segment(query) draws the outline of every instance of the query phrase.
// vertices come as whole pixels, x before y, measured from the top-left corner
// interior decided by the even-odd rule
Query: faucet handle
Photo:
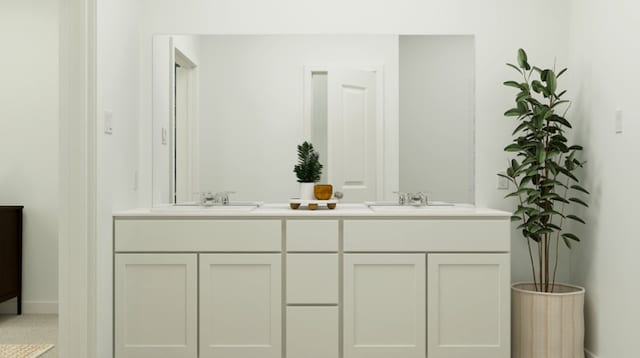
[[[394,191],[393,193],[398,195],[398,204],[401,205],[405,205],[407,201],[408,197],[408,193],[403,192],[399,191]]]
[[[200,192],[199,194],[200,196],[199,201],[201,206],[210,206],[214,204],[216,199],[216,196],[209,191],[207,192]]]
[[[222,192],[216,193],[215,198],[216,196],[216,201],[220,203],[224,206],[229,205],[230,203],[230,194],[234,194],[237,192],[233,191],[224,191]]]
[[[428,197],[427,193],[423,192],[418,192],[410,194],[409,195],[409,200],[410,200],[412,204],[418,204],[422,206],[424,206],[428,205]]]

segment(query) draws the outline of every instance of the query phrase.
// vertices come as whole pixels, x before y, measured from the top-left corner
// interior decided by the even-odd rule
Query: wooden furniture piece
[[[0,303],[13,298],[17,298],[17,314],[21,316],[22,282],[22,212],[23,206],[0,206]]]

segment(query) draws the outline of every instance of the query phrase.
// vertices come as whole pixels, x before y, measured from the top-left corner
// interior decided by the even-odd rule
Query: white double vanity
[[[249,210],[211,208],[134,210],[114,214],[114,350],[116,358],[472,358],[508,358],[510,353],[510,213],[464,206],[373,209],[360,204],[341,204],[334,210],[303,211],[273,204]]]

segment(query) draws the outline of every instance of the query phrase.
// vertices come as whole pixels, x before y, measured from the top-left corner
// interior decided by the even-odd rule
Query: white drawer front
[[[337,220],[288,220],[286,232],[287,234],[287,251],[312,252],[338,252],[339,225]]]
[[[510,252],[510,223],[509,219],[499,220],[463,220],[344,220],[344,252],[391,252],[395,251],[410,252],[454,252],[458,251],[475,252]]]
[[[287,358],[338,358],[339,354],[339,338],[338,334],[339,328],[338,307],[287,307]]]
[[[187,220],[171,219],[167,220],[138,219],[134,220],[115,220],[115,252],[263,252],[273,252],[280,251],[282,245],[281,220]]]
[[[292,304],[338,304],[339,269],[339,260],[337,254],[287,254],[287,303]]]

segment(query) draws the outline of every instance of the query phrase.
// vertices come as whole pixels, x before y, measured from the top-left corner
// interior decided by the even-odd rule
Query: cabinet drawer
[[[115,252],[260,252],[275,252],[281,250],[282,237],[281,220],[197,220],[137,219],[135,220],[115,220]]]
[[[294,304],[338,304],[339,269],[339,260],[337,254],[287,254],[287,303]]]
[[[339,354],[339,339],[338,334],[339,328],[338,307],[287,307],[287,358],[338,358]]]
[[[286,232],[287,244],[287,251],[312,252],[338,252],[339,225],[337,220],[288,220]]]
[[[344,252],[391,252],[395,251],[412,252],[455,252],[459,251],[474,252],[508,252],[510,248],[510,219],[493,219],[471,220],[467,219],[437,220],[344,220]]]

